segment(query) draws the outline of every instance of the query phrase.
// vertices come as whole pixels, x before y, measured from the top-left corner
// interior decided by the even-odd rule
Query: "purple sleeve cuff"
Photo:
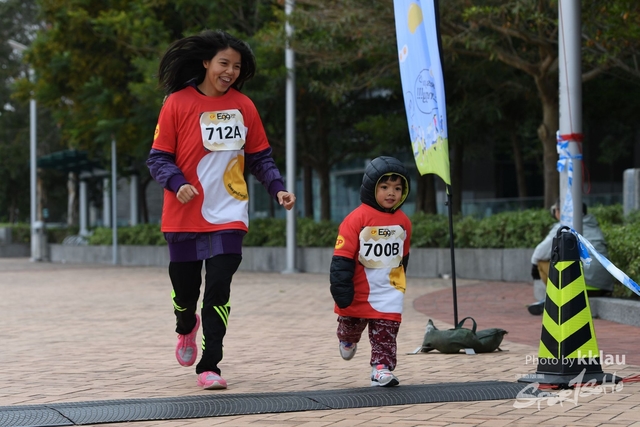
[[[175,175],[174,175],[168,180],[166,188],[175,193],[177,193],[181,186],[189,183],[187,181],[185,178],[182,174],[177,174]]]
[[[256,153],[246,153],[246,163],[250,171],[264,186],[272,197],[277,200],[276,194],[280,191],[286,191],[282,177],[272,157],[271,158],[272,148],[268,148]]]
[[[175,155],[160,150],[152,149],[146,162],[152,177],[155,180],[164,188],[169,190],[175,192],[183,185],[188,183],[184,177],[182,172],[175,163]]]
[[[281,191],[287,191],[282,181],[280,180],[274,180],[270,185],[268,191],[271,196],[275,199],[277,200],[277,193]]]

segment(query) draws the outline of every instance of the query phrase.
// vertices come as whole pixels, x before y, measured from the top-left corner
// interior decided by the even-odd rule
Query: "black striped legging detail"
[[[223,358],[223,339],[226,333],[228,318],[230,311],[230,287],[232,279],[240,264],[242,256],[237,254],[224,254],[215,256],[204,261],[205,271],[205,287],[201,311],[202,324],[203,328],[202,355],[200,362],[196,366],[196,373],[211,371],[221,374],[218,364]],[[193,261],[189,262],[169,262],[169,273],[173,287],[173,297],[174,311],[176,318],[176,332],[180,334],[187,334],[192,331],[196,321],[195,317],[202,279],[202,261]]]

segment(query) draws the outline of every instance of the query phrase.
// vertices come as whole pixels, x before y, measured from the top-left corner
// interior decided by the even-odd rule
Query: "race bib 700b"
[[[359,260],[366,268],[392,268],[397,267],[401,264],[404,251],[405,230],[398,224],[393,226],[374,226],[364,227],[361,231],[359,237],[360,243]]]

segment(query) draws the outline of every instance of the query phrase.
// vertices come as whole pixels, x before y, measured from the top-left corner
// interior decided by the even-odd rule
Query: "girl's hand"
[[[286,210],[291,210],[293,207],[295,203],[296,198],[294,194],[286,191],[281,191],[277,193],[277,196],[279,204],[283,206]]]
[[[196,195],[199,195],[199,193],[195,187],[189,184],[185,184],[181,186],[176,194],[177,199],[182,203],[185,204],[192,200]]]

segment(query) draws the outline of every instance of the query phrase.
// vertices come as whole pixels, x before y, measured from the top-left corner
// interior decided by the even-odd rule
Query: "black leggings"
[[[204,261],[205,269],[205,287],[201,313],[203,330],[202,355],[200,362],[196,366],[196,373],[211,371],[221,374],[218,364],[223,358],[223,339],[226,333],[228,319],[230,312],[230,287],[233,275],[238,269],[242,256],[237,254],[223,254],[211,258]],[[195,317],[202,279],[202,261],[190,262],[169,262],[169,273],[173,288],[173,296],[174,311],[176,318],[176,332],[183,335],[192,332],[196,322]]]

